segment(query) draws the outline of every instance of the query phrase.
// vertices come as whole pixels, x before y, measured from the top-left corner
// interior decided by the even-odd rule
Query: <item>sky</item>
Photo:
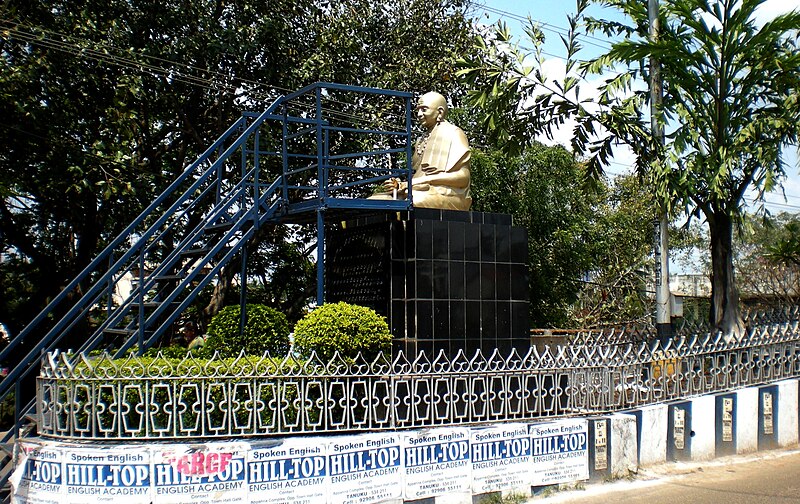
[[[492,24],[502,19],[519,39],[521,46],[530,46],[522,29],[528,17],[541,24],[546,37],[545,54],[548,59],[563,58],[567,52],[559,38],[559,33],[566,33],[567,15],[574,15],[576,8],[575,0],[560,1],[556,0],[477,0],[476,15],[480,15],[486,24]],[[790,148],[784,153],[787,164],[787,178],[783,183],[785,195],[777,192],[767,195],[766,209],[772,213],[787,212],[800,214],[800,167],[797,148]],[[795,9],[800,9],[800,0],[767,0],[759,9],[759,17],[762,22],[782,13]],[[611,176],[629,172],[633,159],[627,152],[618,152],[606,172]],[[584,43],[585,51],[581,55],[591,56],[593,52],[602,50],[608,43],[589,40]],[[589,13],[594,16],[607,18],[614,15],[613,11],[593,6]],[[562,143],[569,142],[566,133],[562,138]]]

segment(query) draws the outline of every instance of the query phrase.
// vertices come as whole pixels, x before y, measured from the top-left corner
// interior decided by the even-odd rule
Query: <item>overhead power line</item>
[[[179,82],[212,91],[220,91],[236,96],[245,96],[250,99],[267,103],[292,90],[243,78],[232,78],[228,74],[140,53],[135,55],[135,59],[129,55],[120,55],[121,50],[111,45],[88,41],[61,33],[15,22],[10,20],[0,20],[0,29],[6,36],[29,44],[63,52],[76,56],[134,70],[174,82]],[[325,107],[323,111],[330,116],[353,123],[360,122],[385,123],[386,119],[405,120],[405,116],[389,113],[379,120]],[[295,102],[291,105],[312,113],[315,108],[314,104]],[[348,106],[354,105],[326,97],[322,98],[329,104]]]
[[[9,38],[14,38],[30,44],[117,66],[128,68],[144,73],[212,91],[220,91],[239,96],[242,85],[252,86],[247,92],[249,98],[266,102],[272,101],[280,95],[292,92],[292,90],[271,84],[240,78],[233,79],[227,74],[145,54],[135,54],[136,59],[118,54],[121,50],[111,45],[89,41],[61,33],[15,22],[10,20],[0,20],[0,33]],[[352,122],[375,121],[374,119],[335,110],[325,107],[323,112]],[[526,17],[483,5],[480,8],[517,21],[527,21]],[[800,205],[765,201],[763,205],[783,209],[800,211]],[[566,34],[568,30],[551,24],[541,23],[544,28],[561,35]],[[313,111],[315,107],[311,104],[296,103],[295,105],[307,111]],[[328,103],[336,105],[353,105],[330,98],[325,98]],[[404,121],[405,117],[389,113],[385,117]],[[625,168],[632,169],[631,165],[613,161],[612,164]],[[785,194],[787,198],[800,200],[800,195]],[[608,171],[612,175],[623,175],[618,171]],[[553,54],[547,55],[554,57],[561,57]]]
[[[527,23],[529,20],[546,31],[562,36],[567,36],[569,33],[569,29],[548,23],[531,17],[527,17],[507,11],[489,6],[485,4],[478,4],[475,6],[488,13],[499,15],[502,18],[510,19],[522,23]],[[610,49],[612,45],[607,40],[587,34],[583,34],[578,37],[586,44],[595,46],[602,49]]]

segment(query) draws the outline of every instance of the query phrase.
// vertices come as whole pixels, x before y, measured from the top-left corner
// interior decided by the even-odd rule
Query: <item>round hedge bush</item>
[[[217,350],[222,357],[236,357],[243,349],[247,355],[261,355],[268,350],[272,356],[282,356],[287,354],[289,350],[289,324],[284,314],[268,306],[257,304],[247,304],[246,308],[247,318],[243,334],[239,334],[241,309],[239,305],[227,306],[214,316],[208,326],[206,341],[202,348],[202,355],[210,356]]]
[[[330,359],[337,350],[344,358],[355,358],[359,352],[368,359],[375,357],[380,351],[388,351],[391,347],[392,336],[389,330],[386,320],[370,308],[340,302],[325,304],[313,310],[296,323],[294,330],[294,348],[302,357],[308,357],[313,350],[324,360]]]

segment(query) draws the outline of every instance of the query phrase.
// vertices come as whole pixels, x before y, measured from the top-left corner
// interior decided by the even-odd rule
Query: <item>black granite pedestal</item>
[[[395,342],[394,348],[413,356],[419,351],[438,353],[440,349],[452,356],[461,348],[470,356],[479,348],[488,354],[497,347],[506,356],[512,347],[526,353],[529,347],[527,250],[527,234],[524,228],[513,225],[510,215],[425,209],[416,209],[412,212],[369,217],[348,222],[327,230],[325,302],[343,301],[370,307],[387,317]]]

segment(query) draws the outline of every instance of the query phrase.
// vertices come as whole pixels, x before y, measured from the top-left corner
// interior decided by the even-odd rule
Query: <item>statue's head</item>
[[[431,130],[438,123],[444,121],[447,115],[448,109],[446,101],[443,95],[435,92],[429,92],[420,96],[417,102],[416,111],[417,119],[426,129]]]

